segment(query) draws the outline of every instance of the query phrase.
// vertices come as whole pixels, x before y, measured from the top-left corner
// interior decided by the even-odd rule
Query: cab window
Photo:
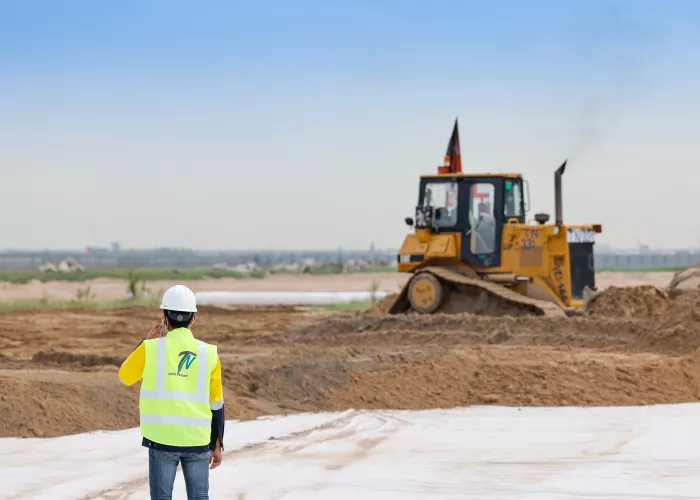
[[[493,184],[489,183],[478,183],[473,185],[471,193],[470,220],[470,249],[473,254],[477,255],[490,254],[495,251],[496,237],[496,220],[494,214],[495,188]]]
[[[457,223],[457,200],[458,192],[457,183],[453,182],[432,182],[425,185],[423,200],[423,207],[431,207],[435,209],[435,223],[438,228],[445,227],[454,227]]]
[[[506,179],[505,184],[504,207],[504,215],[507,222],[507,218],[519,218],[524,217],[523,208],[522,184],[518,181],[514,181],[510,179]]]

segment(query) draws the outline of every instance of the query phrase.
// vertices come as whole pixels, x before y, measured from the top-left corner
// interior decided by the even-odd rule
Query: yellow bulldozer
[[[532,221],[526,219],[529,208],[529,188],[521,174],[492,174],[462,173],[458,126],[456,120],[443,165],[439,166],[437,174],[421,176],[415,218],[407,218],[406,222],[414,231],[405,238],[397,256],[398,271],[413,274],[389,309],[390,315],[413,311],[424,314],[468,312],[489,315],[518,315],[559,316],[572,315],[585,310],[588,300],[596,291],[593,247],[596,233],[602,232],[601,225],[564,225],[561,180],[566,167],[566,160],[555,172],[555,221],[548,225],[549,214],[537,213]]]

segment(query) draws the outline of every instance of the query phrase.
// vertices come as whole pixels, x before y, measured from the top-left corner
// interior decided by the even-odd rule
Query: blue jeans
[[[149,449],[149,472],[150,496],[152,500],[171,500],[178,463],[181,462],[185,481],[188,500],[209,500],[209,476],[210,452],[198,453],[189,453],[171,452]]]

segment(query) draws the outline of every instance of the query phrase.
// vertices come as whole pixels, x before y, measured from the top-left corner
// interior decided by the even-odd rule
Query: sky
[[[398,248],[409,230],[402,219],[414,214],[420,175],[434,173],[442,160],[455,118],[459,119],[464,172],[521,172],[530,184],[531,212],[554,212],[553,173],[565,158],[570,160],[563,180],[565,223],[602,223],[601,244],[630,248],[644,242],[656,248],[695,247],[700,243],[700,185],[699,2],[635,0],[548,1],[392,0],[122,1],[0,0],[0,248],[29,249],[81,248],[119,242],[124,247],[185,247],[199,249],[331,249]]]

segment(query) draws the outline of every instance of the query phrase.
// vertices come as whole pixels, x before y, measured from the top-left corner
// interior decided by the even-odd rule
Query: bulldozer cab
[[[418,204],[416,211],[416,229],[428,229],[435,233],[459,233],[461,237],[461,259],[478,268],[499,266],[501,262],[501,241],[503,225],[511,221],[525,223],[525,203],[522,178],[518,175],[442,175],[421,177]]]

